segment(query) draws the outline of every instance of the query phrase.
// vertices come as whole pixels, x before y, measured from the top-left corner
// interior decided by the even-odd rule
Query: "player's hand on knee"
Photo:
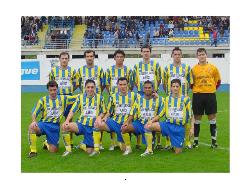
[[[95,120],[94,124],[94,128],[100,128],[100,126]]]
[[[101,120],[104,122],[108,121],[107,120],[107,117],[105,117]]]
[[[144,128],[149,129],[150,126],[152,126],[152,121],[150,119],[145,126],[144,127]]]
[[[36,129],[38,126],[37,122],[35,121],[31,123],[31,129]]]
[[[69,127],[69,122],[67,122],[65,121],[62,126],[63,130],[67,130]]]
[[[124,122],[124,123],[121,127],[121,129],[124,129],[128,126],[128,122]]]
[[[100,116],[98,116],[95,121],[94,124],[94,126],[98,126],[98,128],[101,124],[102,120]]]

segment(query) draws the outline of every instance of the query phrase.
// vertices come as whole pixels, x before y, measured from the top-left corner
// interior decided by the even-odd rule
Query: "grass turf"
[[[45,93],[22,93],[21,98],[21,171],[24,172],[104,172],[186,172],[230,172],[230,164],[229,157],[230,153],[229,146],[229,92],[221,92],[217,94],[218,109],[217,122],[218,140],[219,148],[215,149],[211,149],[207,144],[210,144],[210,134],[208,121],[205,115],[203,116],[199,140],[200,144],[199,148],[190,150],[184,149],[183,154],[177,155],[169,151],[155,151],[154,155],[143,158],[139,155],[144,152],[145,146],[143,146],[141,150],[135,150],[135,136],[132,137],[132,145],[133,153],[127,156],[122,156],[121,150],[107,151],[110,143],[110,137],[108,133],[104,133],[103,143],[105,150],[101,152],[101,154],[92,158],[82,151],[78,150],[74,151],[71,155],[64,158],[60,156],[65,150],[63,145],[62,138],[60,138],[59,152],[55,154],[50,153],[42,149],[42,143],[46,136],[38,137],[37,141],[38,155],[36,158],[27,159],[27,154],[29,153],[28,136],[28,126],[31,120],[31,110],[37,101],[42,96],[47,94]],[[73,136],[74,144],[77,145],[83,137],[81,136]],[[162,137],[162,144],[165,145],[165,139]]]

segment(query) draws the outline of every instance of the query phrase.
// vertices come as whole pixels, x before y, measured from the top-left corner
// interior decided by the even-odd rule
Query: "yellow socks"
[[[97,152],[99,152],[100,148],[98,147],[100,147],[101,133],[102,132],[94,130],[93,132],[94,146],[94,150]]]
[[[153,135],[152,137],[152,132],[146,132],[145,135],[147,144],[147,148],[148,152],[152,152],[152,141]]]
[[[161,133],[160,132],[156,132],[157,145],[161,145]]]
[[[189,134],[191,127],[191,125],[192,124],[188,123],[184,125],[185,129],[185,146],[191,145],[190,138],[189,139]]]
[[[170,138],[168,137],[166,137],[166,142],[165,147],[170,147],[171,145]]]
[[[80,149],[81,149],[86,152],[86,144],[80,143]]]
[[[63,140],[66,150],[66,151],[71,152],[71,144],[70,133],[63,133]]]
[[[116,144],[116,133],[114,132],[109,133],[111,134],[111,145],[115,146]]]
[[[140,146],[142,142],[142,135],[138,135],[137,138],[137,144],[135,144]]]
[[[30,133],[28,134],[29,138],[29,143],[31,152],[35,152],[36,154],[37,150],[36,145],[37,137],[35,133]]]
[[[73,133],[70,133],[70,144],[73,145]]]
[[[129,133],[126,133],[122,134],[123,139],[126,146],[126,147],[130,147],[131,143],[130,141],[130,137]]]
[[[43,146],[44,144],[47,148],[48,151],[49,149],[49,145],[46,139],[43,143]]]

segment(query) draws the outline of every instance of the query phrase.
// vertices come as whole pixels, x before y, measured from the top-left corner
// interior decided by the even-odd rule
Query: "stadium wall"
[[[46,54],[40,54],[42,55],[37,55],[37,59],[26,59],[21,61],[21,85],[22,83],[21,92],[45,92],[46,88],[45,86],[49,79],[49,74],[51,67],[56,66],[59,64],[58,58],[46,58]],[[222,80],[222,86],[219,91],[229,91],[230,83],[229,73],[230,69],[229,70],[230,65],[229,56],[225,56],[225,58],[208,58],[208,61],[217,66],[221,74]],[[115,63],[113,59],[109,59],[107,54],[98,54],[98,58],[95,59],[95,64],[102,66],[104,70],[111,66]],[[160,58],[152,58],[157,61],[158,61],[162,68],[168,64],[172,63],[172,59],[169,54],[162,54]],[[71,59],[69,63],[70,66],[76,69],[86,64],[85,59],[81,58],[79,59]],[[133,68],[133,66],[141,60],[140,58],[126,58],[124,64],[129,67]],[[197,58],[182,58],[182,62],[189,64],[192,68],[197,62]]]

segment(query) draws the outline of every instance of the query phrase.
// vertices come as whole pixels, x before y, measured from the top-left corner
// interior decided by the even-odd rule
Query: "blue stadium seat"
[[[191,29],[189,32],[189,35],[193,35],[194,33],[193,29],[192,31]]]
[[[161,38],[159,41],[160,46],[161,45],[164,45],[165,43],[165,39]]]
[[[179,46],[181,44],[180,41],[175,41],[175,43],[174,44]]]

